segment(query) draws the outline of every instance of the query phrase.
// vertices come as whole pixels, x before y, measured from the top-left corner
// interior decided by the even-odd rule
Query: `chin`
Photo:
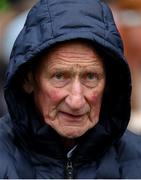
[[[66,128],[63,130],[59,130],[61,131],[57,130],[58,134],[64,137],[69,139],[73,139],[78,138],[85,134],[88,130],[89,129],[82,130],[84,129],[69,127],[71,128]]]

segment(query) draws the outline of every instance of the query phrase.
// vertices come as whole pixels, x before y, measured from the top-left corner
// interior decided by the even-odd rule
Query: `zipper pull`
[[[67,154],[67,161],[65,171],[66,169],[66,179],[73,179],[73,164],[71,158],[72,160],[72,154],[75,149],[76,149],[77,145],[75,145]]]
[[[66,165],[66,179],[73,179],[73,167],[72,162],[69,158]]]

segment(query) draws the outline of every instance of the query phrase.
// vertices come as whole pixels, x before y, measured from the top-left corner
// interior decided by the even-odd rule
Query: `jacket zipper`
[[[66,169],[65,176],[66,174],[66,179],[73,179],[74,174],[73,173],[73,169],[72,156],[73,152],[77,146],[76,144],[67,154],[67,159],[66,166],[65,171]]]
[[[73,179],[73,166],[72,162],[70,158],[67,159],[66,168],[66,179]]]

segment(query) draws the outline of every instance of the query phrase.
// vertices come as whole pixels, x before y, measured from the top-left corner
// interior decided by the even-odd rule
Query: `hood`
[[[123,48],[122,41],[114,22],[112,14],[107,5],[99,0],[40,0],[30,11],[24,26],[17,39],[15,42],[12,52],[6,78],[5,91],[5,96],[11,118],[13,122],[14,131],[17,137],[26,145],[28,141],[32,142],[32,147],[36,148],[40,151],[33,142],[36,141],[37,146],[47,143],[45,141],[55,142],[52,135],[54,132],[48,128],[48,126],[41,123],[38,119],[38,115],[32,102],[32,95],[28,95],[24,93],[19,83],[16,79],[18,76],[22,82],[22,68],[26,72],[23,67],[29,63],[31,66],[36,57],[46,49],[55,44],[61,42],[73,39],[86,39],[97,45],[98,51],[102,52],[106,68],[107,78],[107,87],[104,94],[99,123],[84,135],[84,139],[90,139],[85,141],[87,149],[95,151],[97,154],[102,152],[121,137],[125,130],[129,121],[130,113],[130,106],[131,84],[129,69],[123,54]]]

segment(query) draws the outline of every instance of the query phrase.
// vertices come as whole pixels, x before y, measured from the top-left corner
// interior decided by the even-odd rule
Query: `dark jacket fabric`
[[[101,0],[40,0],[30,11],[24,26],[15,43],[12,52],[6,78],[5,91],[5,97],[8,107],[9,113],[0,120],[0,178],[44,178],[49,179],[53,178],[57,179],[68,178],[91,179],[98,178],[141,178],[141,138],[134,134],[126,130],[130,117],[130,106],[131,84],[129,68],[123,55],[123,47],[121,39],[112,17],[110,9]],[[100,114],[100,118],[98,124],[77,140],[78,144],[69,157],[67,157],[67,152],[63,145],[61,138],[52,128],[40,120],[40,116],[37,111],[33,102],[32,94],[29,95],[24,92],[21,85],[24,79],[26,72],[34,66],[34,62],[39,58],[43,51],[55,44],[61,42],[73,39],[85,39],[91,41],[103,55],[106,72],[107,81]]]

